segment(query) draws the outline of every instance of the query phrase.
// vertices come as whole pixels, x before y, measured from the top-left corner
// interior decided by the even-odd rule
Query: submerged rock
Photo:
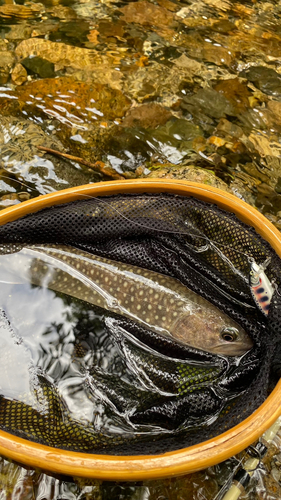
[[[17,47],[15,53],[19,60],[21,60],[31,56],[36,56],[46,60],[56,65],[56,70],[69,66],[80,69],[85,68],[93,63],[94,55],[93,51],[89,49],[77,47],[63,43],[55,42],[38,38],[32,38],[22,41]]]
[[[0,124],[0,152],[4,169],[0,173],[0,181],[2,185],[2,192],[10,193],[9,194],[5,204],[10,204],[8,200],[16,202],[24,200],[18,196],[27,186],[29,193],[33,196],[81,184],[88,183],[92,177],[92,172],[82,170],[79,166],[52,156],[45,155],[42,151],[38,150],[37,146],[43,146],[62,151],[63,147],[59,140],[52,135],[48,135],[37,125],[27,120],[22,120],[12,117],[6,118],[2,117]],[[18,193],[15,197],[10,194]]]
[[[265,114],[265,119],[268,117],[269,119],[269,128],[275,128],[280,134],[281,132],[281,102],[279,101],[270,101],[267,103],[267,107],[270,113],[271,117],[271,119],[266,115]],[[263,112],[264,114],[264,109]]]
[[[50,78],[54,76],[55,76],[54,68],[54,64],[40,57],[36,56],[34,57],[27,57],[21,61],[21,65],[29,71],[29,73],[33,74],[38,75],[43,78]]]
[[[226,98],[232,105],[237,113],[243,113],[246,109],[250,107],[249,97],[251,96],[251,93],[245,84],[241,82],[237,77],[233,79],[229,79],[220,81],[214,88],[214,90]]]
[[[154,61],[148,66],[140,67],[135,71],[128,74],[123,85],[124,92],[139,103],[144,103],[145,101],[154,99],[159,101],[163,106],[172,107],[180,101],[179,93],[185,85],[193,83],[194,67],[190,66],[176,66],[170,71],[163,71],[163,65]]]
[[[266,94],[272,95],[277,97],[281,96],[281,75],[271,68],[264,66],[251,66],[250,68],[241,72],[240,76],[244,77],[255,84],[260,90]]]
[[[120,53],[109,51],[111,50],[101,52],[90,48],[79,47],[60,42],[36,38],[31,38],[21,42],[16,49],[16,55],[19,61],[27,58],[38,57],[53,64],[55,72],[62,71],[83,82],[109,84],[111,87],[121,89],[121,85],[122,75],[120,71],[121,62],[124,57],[124,50],[120,50]],[[94,46],[98,43],[96,30],[91,30],[87,33],[89,27],[85,28],[85,39],[89,40],[90,46]],[[57,33],[57,28],[55,24],[53,31]],[[38,29],[44,28],[44,25],[39,25]],[[71,35],[74,28],[69,28]],[[41,31],[34,33],[41,36]],[[54,37],[61,37],[58,32]],[[51,30],[47,26],[47,33]]]
[[[14,67],[14,68],[11,75],[12,82],[17,85],[22,85],[27,79],[27,72],[25,68],[19,63]]]
[[[154,128],[158,126],[166,123],[172,116],[171,112],[159,104],[157,103],[148,103],[137,107],[132,107],[128,112],[122,123],[123,127],[133,127]]]
[[[148,26],[152,26],[163,27],[170,26],[177,23],[174,22],[174,17],[172,13],[164,7],[160,7],[152,3],[142,0],[144,1],[138,1],[133,3],[129,3],[120,9],[123,17],[121,18],[125,21],[131,23],[135,23]]]
[[[15,58],[12,52],[8,51],[0,51],[0,84],[4,84],[7,83],[12,66],[13,67],[15,60]]]
[[[8,18],[29,19],[35,17],[40,13],[40,5],[39,8],[34,3],[31,8],[24,5],[12,4],[5,4],[7,5],[2,5],[0,8],[0,17],[4,18]]]
[[[194,115],[199,107],[206,115],[212,118],[221,118],[227,116],[235,116],[237,113],[234,108],[230,101],[222,94],[213,89],[207,88],[203,89],[200,89],[197,93],[190,97],[184,97],[181,105],[183,109],[187,110]]]
[[[210,170],[205,169],[193,166],[178,166],[169,164],[167,165],[163,165],[159,164],[153,166],[153,170],[148,177],[153,178],[157,178],[178,179],[201,183],[222,189],[226,191],[231,192],[226,183],[220,179]]]
[[[87,123],[101,122],[105,120],[114,120],[117,118],[122,118],[130,106],[130,100],[122,93],[105,85],[92,83],[91,85],[82,82],[78,82],[69,77],[61,77],[61,78],[37,80],[17,89],[14,91],[6,90],[7,98],[3,92],[0,99],[0,113],[6,114],[21,113],[24,111],[32,116],[38,114],[44,117],[48,117],[53,116],[62,123],[70,125],[75,123],[83,128]]]
[[[151,167],[152,172],[147,176],[153,178],[161,178],[185,180],[193,182],[196,182],[218,188],[233,194],[239,198],[253,205],[255,204],[255,199],[251,192],[239,178],[234,178],[232,182],[229,185],[217,176],[211,169],[205,168],[201,168],[191,164],[187,165],[157,164]]]

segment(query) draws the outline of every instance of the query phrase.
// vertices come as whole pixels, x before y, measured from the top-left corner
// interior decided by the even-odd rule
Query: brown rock
[[[233,138],[238,139],[244,134],[242,128],[230,122],[226,119],[222,117],[216,129],[217,131]]]
[[[230,34],[228,33],[232,31],[237,29],[236,28],[235,24],[228,19],[224,19],[226,18],[222,19],[218,20],[220,21],[215,20],[212,24],[212,29],[216,32],[226,34]]]
[[[7,89],[7,97],[3,97],[3,92],[0,101],[0,113],[7,115],[14,114],[20,115],[24,111],[32,116],[40,114],[44,117],[54,117],[68,127],[90,123],[94,124],[117,118],[122,118],[130,106],[130,101],[119,90],[111,89],[108,86],[100,84],[88,84],[76,81],[69,77],[64,77],[60,78],[50,78],[34,81],[22,87],[18,87],[15,92]],[[11,95],[17,98],[11,100]],[[38,100],[40,100],[40,106],[38,106]],[[60,99],[58,103],[56,99]]]
[[[54,64],[55,66],[55,72],[66,68],[66,74],[72,75],[78,80],[108,84],[112,87],[120,89],[121,85],[122,73],[115,68],[120,65],[120,61],[124,58],[124,52],[107,51],[102,53],[93,49],[88,49],[42,39],[35,38],[31,38],[20,43],[16,49],[16,55],[21,60],[31,56],[37,56]],[[97,33],[93,33],[93,40],[88,43],[95,44]],[[91,33],[88,34],[91,38]]]
[[[18,45],[15,52],[17,57],[21,59],[31,56],[38,56],[53,63],[61,68],[69,66],[80,69],[85,68],[94,63],[94,52],[90,49],[76,47],[62,43],[54,42],[48,40],[33,38],[29,38],[31,39],[25,40]]]
[[[50,11],[51,16],[54,17],[65,20],[76,19],[77,17],[77,15],[75,11],[71,8],[60,4],[61,5],[53,5]]]
[[[105,19],[103,19],[99,21],[99,22],[97,29],[100,34],[101,37],[112,38],[110,39],[115,38],[121,40],[125,40],[124,37],[124,29],[126,25],[126,23],[120,19],[115,21],[114,24],[109,20]]]
[[[228,66],[232,63],[233,57],[233,56],[230,52],[230,51],[223,47],[218,47],[211,44],[206,44],[202,52],[202,55],[203,59],[209,62],[213,62],[215,64],[219,66]]]
[[[0,51],[3,52],[1,51],[6,51],[7,49],[7,45],[5,41],[0,39]]]
[[[159,104],[155,103],[150,104],[146,104],[136,107],[130,109],[123,121],[122,125],[125,127],[136,127],[151,128],[155,128],[159,125],[163,125],[172,117],[172,113]]]
[[[15,24],[10,25],[10,27],[9,31],[5,34],[5,38],[10,41],[20,41],[30,37],[31,36],[32,28],[28,22],[26,21],[21,21],[21,23]]]
[[[179,166],[171,165],[165,166],[159,165],[160,168],[152,171],[148,177],[153,178],[180,179],[192,181],[201,183],[217,187],[226,191],[231,192],[226,183],[220,179],[212,172],[198,167],[192,166]]]
[[[207,142],[210,144],[211,144],[218,148],[223,146],[225,145],[227,141],[226,140],[216,136],[212,136],[210,137],[209,137]]]
[[[235,3],[232,7],[233,11],[242,17],[249,17],[254,15],[254,10],[251,8],[245,5],[244,6],[242,2],[240,3]]]
[[[51,33],[56,32],[58,29],[58,24],[57,20],[52,19],[48,19],[41,23],[36,23],[35,25],[29,34],[24,37],[19,37],[23,40],[26,40],[30,38],[38,37],[38,39],[43,39],[43,37],[49,37]]]
[[[155,61],[154,61],[147,66],[140,67],[133,73],[128,74],[126,79],[124,82],[124,91],[132,98],[138,102],[142,102],[149,98],[155,100],[160,97],[161,103],[169,108],[178,103],[179,99],[178,94],[182,85],[186,84],[186,82],[192,82],[191,72],[190,69],[176,66],[168,71],[163,71],[163,65]]]
[[[198,137],[197,137],[193,140],[192,147],[195,151],[199,152],[200,151],[204,151],[206,147],[206,139],[204,137],[200,136]]]
[[[13,53],[9,51],[1,51],[0,54],[0,68],[6,68],[10,69],[14,63],[15,59]]]
[[[8,51],[0,51],[0,83],[3,84],[7,82],[9,78],[9,74],[12,67],[15,61],[15,59],[13,53]]]
[[[211,7],[219,10],[226,11],[230,9],[231,5],[231,4],[229,0],[204,0],[205,4],[209,5]]]
[[[22,85],[27,79],[27,72],[25,68],[19,63],[14,67],[14,68],[11,75],[12,82],[17,85]]]
[[[280,123],[281,123],[281,102],[279,101],[269,101],[267,105],[268,109],[272,112],[276,120]]]
[[[223,94],[226,99],[230,101],[236,111],[240,113],[246,110],[249,106],[249,102],[248,98],[251,94],[246,85],[240,82],[238,78],[223,80],[214,87],[215,90],[221,94]]]
[[[13,4],[11,5],[2,5],[0,8],[0,17],[5,18],[11,18],[28,19],[36,16],[37,12],[30,8],[23,5]]]
[[[281,147],[280,143],[273,140],[269,140],[268,138],[263,135],[253,132],[247,137],[241,138],[241,142],[247,147],[250,152],[256,152],[262,157],[270,156],[281,157]]]
[[[98,38],[99,35],[99,31],[95,29],[92,29],[87,36],[87,37],[89,41],[90,42],[95,45],[99,43]]]
[[[179,66],[177,67],[183,68],[189,70],[191,74],[197,74],[204,69],[204,65],[195,60],[188,57],[184,54],[181,55],[181,56],[173,61],[174,65]]]
[[[161,7],[162,7],[172,12],[174,12],[178,10],[178,5],[173,2],[169,0],[157,0],[157,4]]]
[[[30,199],[31,197],[30,193],[24,192],[20,192],[19,194],[18,192],[18,197],[20,201],[26,201]]]
[[[139,2],[129,3],[124,7],[120,9],[124,17],[123,18],[126,22],[131,23],[135,23],[143,25],[153,26],[160,27],[167,27],[172,25],[174,21],[173,14],[169,11],[163,7],[160,7],[146,1],[137,1]]]
[[[170,164],[166,165],[159,165],[159,168],[151,172],[147,177],[156,178],[181,179],[213,186],[231,193],[250,204],[254,205],[254,199],[249,188],[236,177],[229,187],[223,180],[222,180],[215,175],[211,170],[193,166],[177,166]]]

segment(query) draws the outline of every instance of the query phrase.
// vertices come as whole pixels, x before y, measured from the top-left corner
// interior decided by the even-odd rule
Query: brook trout
[[[177,280],[155,272],[110,260],[64,245],[31,245],[19,247],[7,244],[2,246],[2,253],[14,252],[20,248],[17,252],[0,256],[0,282],[11,282],[11,275],[16,283],[28,282],[70,295],[106,309],[128,317],[163,335],[168,335],[185,344],[213,353],[231,356],[240,356],[250,349],[253,344],[246,332],[233,320],[209,302],[183,285]]]

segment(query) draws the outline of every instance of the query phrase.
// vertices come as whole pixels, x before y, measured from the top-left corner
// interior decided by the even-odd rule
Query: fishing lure
[[[273,286],[264,271],[270,262],[271,258],[267,258],[263,264],[259,265],[254,261],[251,262],[250,279],[250,286],[252,295],[259,309],[267,316],[271,301],[274,290]]]

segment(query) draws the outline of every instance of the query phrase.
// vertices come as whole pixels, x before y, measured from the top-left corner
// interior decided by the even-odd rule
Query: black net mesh
[[[281,277],[280,259],[267,242],[250,227],[238,220],[235,215],[224,211],[215,206],[192,198],[163,194],[143,194],[139,195],[122,195],[100,198],[91,198],[45,209],[0,227],[0,242],[17,244],[62,243],[108,258],[132,264],[174,277],[221,309],[242,326],[253,340],[255,346],[235,363],[230,363],[225,375],[216,385],[201,388],[191,394],[185,394],[170,399],[150,401],[143,410],[132,416],[132,421],[145,423],[149,421],[167,420],[167,427],[174,426],[175,432],[170,436],[146,443],[145,451],[141,440],[136,440],[130,453],[157,453],[194,444],[218,435],[243,420],[262,404],[279,376],[280,370],[279,352],[280,336],[280,297],[279,292]],[[156,351],[181,360],[188,359],[204,362],[220,363],[217,356],[179,344],[171,339],[161,338],[155,333],[128,319],[112,314],[112,320],[107,326],[120,334],[125,331]],[[271,258],[265,272],[270,281],[275,283],[275,290],[267,318],[257,307],[252,297],[249,284],[250,269],[252,260],[261,265],[267,258]],[[212,416],[212,422],[201,426],[199,430],[191,426],[189,432],[181,432],[182,415],[188,413],[197,417],[201,415],[203,423],[206,416]],[[106,447],[109,453],[128,453],[128,447],[125,440],[116,446]],[[49,441],[48,444],[64,447],[63,443]],[[0,405],[0,420],[4,410],[3,401]],[[8,431],[16,433],[15,429],[4,426]],[[85,451],[97,451],[93,445]],[[222,406],[222,398],[227,403]]]

